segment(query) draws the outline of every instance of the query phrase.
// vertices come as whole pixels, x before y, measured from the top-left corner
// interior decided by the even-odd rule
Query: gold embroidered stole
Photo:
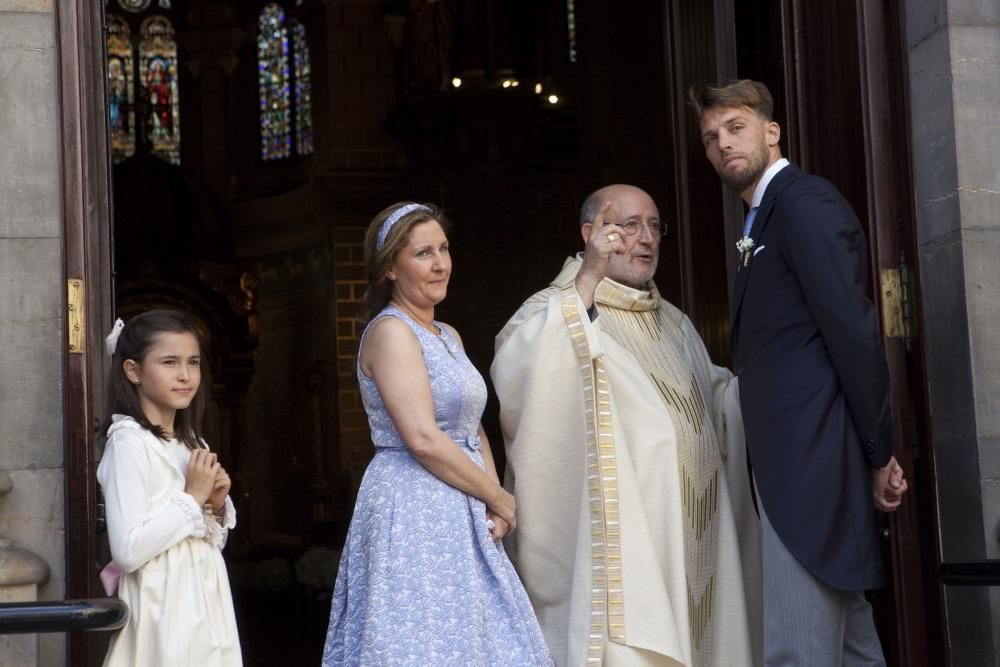
[[[635,290],[607,280],[599,285],[595,298],[600,316],[600,329],[633,355],[647,374],[669,413],[675,429],[679,480],[681,491],[688,606],[693,664],[697,666],[710,664],[713,642],[713,605],[718,546],[718,506],[721,462],[714,428],[707,419],[704,398],[685,354],[680,312],[668,305],[661,310],[659,294],[654,286],[649,292]]]
[[[561,287],[561,304],[583,381],[587,447],[587,484],[591,523],[591,598],[590,621],[587,642],[587,665],[602,665],[605,635],[619,642],[624,642],[624,611],[621,560],[620,530],[618,509],[617,464],[611,418],[610,400],[603,360],[599,359],[592,361],[578,306],[577,294],[571,285]]]

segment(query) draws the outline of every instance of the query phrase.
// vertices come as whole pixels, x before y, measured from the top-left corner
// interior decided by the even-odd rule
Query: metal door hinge
[[[883,322],[883,333],[886,338],[902,338],[908,351],[911,347],[914,329],[913,324],[913,316],[912,291],[910,281],[910,272],[905,262],[901,261],[900,268],[882,269],[880,277],[880,281]]]
[[[68,284],[67,316],[68,336],[68,346],[70,354],[83,354],[85,350],[84,341],[84,283],[82,279],[70,278]]]

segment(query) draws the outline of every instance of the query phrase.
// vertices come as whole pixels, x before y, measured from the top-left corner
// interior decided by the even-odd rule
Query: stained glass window
[[[143,120],[146,140],[151,144],[152,153],[174,164],[180,164],[180,125],[179,96],[177,76],[177,51],[173,28],[169,20],[161,16],[153,16],[143,22],[140,29],[139,62],[139,74],[145,100],[147,104]]]
[[[297,21],[292,21],[295,90],[296,149],[299,155],[313,154],[311,108],[311,70],[309,48],[306,38],[305,26]]]
[[[109,15],[107,24],[108,92],[108,110],[113,161],[117,163],[135,154],[134,68],[129,26],[120,18]]]
[[[258,71],[260,94],[260,121],[262,158],[267,161],[288,157],[291,152],[290,90],[288,52],[288,38],[284,11],[279,5],[273,3],[264,7],[259,17],[258,28]]]
[[[575,4],[575,0],[567,0],[567,20],[568,42],[568,60],[574,64],[577,60],[576,37],[576,27]]]

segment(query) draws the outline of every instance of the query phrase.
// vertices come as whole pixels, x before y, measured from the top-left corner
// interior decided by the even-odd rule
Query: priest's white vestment
[[[735,667],[760,663],[760,571],[758,526],[750,495],[737,383],[728,370],[713,365],[698,333],[684,314],[660,297],[654,285],[640,291],[604,278],[594,296],[596,315],[592,322],[573,286],[581,261],[570,258],[552,285],[527,300],[498,335],[491,373],[499,399],[507,462],[505,485],[517,499],[518,526],[505,543],[529,594],[549,646],[559,665]]]

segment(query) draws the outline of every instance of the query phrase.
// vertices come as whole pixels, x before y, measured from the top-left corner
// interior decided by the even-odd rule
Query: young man
[[[764,593],[764,656],[766,665],[879,665],[885,662],[864,591],[884,584],[874,508],[895,511],[907,486],[893,455],[887,369],[873,305],[866,295],[867,265],[865,240],[861,225],[847,202],[829,182],[801,171],[780,156],[780,127],[772,119],[773,99],[764,84],[743,79],[718,87],[693,87],[690,93],[708,159],[726,185],[740,194],[750,209],[738,247],[739,257],[732,312],[733,364],[739,383],[747,450],[760,514]]]

